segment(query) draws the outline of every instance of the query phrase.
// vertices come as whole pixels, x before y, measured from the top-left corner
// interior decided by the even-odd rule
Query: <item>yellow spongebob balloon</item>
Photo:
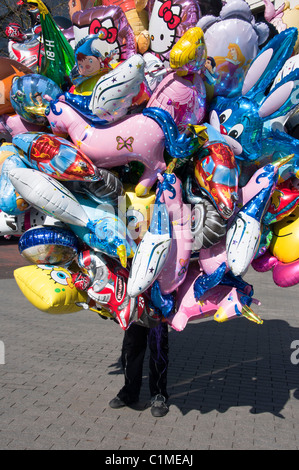
[[[56,314],[73,313],[83,309],[83,305],[88,302],[88,297],[86,292],[77,290],[73,283],[71,273],[66,269],[58,266],[50,265],[32,265],[19,268],[14,271],[14,277],[20,289],[29,302],[38,309],[47,313]]]
[[[285,217],[280,221],[274,224],[272,228],[273,232],[273,236],[271,244],[269,249],[274,256],[280,261],[285,263],[289,263],[299,259],[299,207],[298,205],[292,213]]]
[[[152,206],[155,201],[155,193],[151,192],[146,196],[138,197],[135,192],[134,187],[129,187],[125,187],[126,199],[126,212],[127,228],[130,233],[132,239],[138,244],[141,240],[148,229],[150,223]]]

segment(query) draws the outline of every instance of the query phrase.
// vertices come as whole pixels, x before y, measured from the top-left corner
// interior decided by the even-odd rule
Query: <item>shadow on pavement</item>
[[[218,324],[212,320],[189,323],[183,332],[169,331],[170,357],[168,379],[169,403],[178,407],[184,415],[192,410],[198,410],[203,414],[215,410],[224,414],[230,407],[249,406],[252,414],[267,412],[284,419],[282,411],[292,392],[295,398],[299,399],[299,365],[291,363],[291,355],[296,358],[296,350],[290,348],[292,341],[299,340],[299,328],[291,327],[285,320],[265,320],[263,325],[257,325],[242,318],[222,324]],[[149,399],[148,384],[148,353],[144,365],[144,377],[140,400],[141,402]],[[122,374],[121,362],[110,365],[112,374]]]

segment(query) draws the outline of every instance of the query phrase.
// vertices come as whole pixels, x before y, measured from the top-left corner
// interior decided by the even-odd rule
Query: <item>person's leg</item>
[[[162,321],[157,327],[149,330],[148,341],[150,351],[149,368],[149,384],[151,397],[158,395],[163,395],[167,401],[168,398],[167,387],[167,380],[168,364],[169,360],[168,355],[169,350],[168,335],[168,324]]]
[[[124,386],[117,395],[126,405],[138,401],[142,382],[143,363],[147,345],[147,341],[148,329],[133,323],[125,332],[122,348],[122,352],[121,359],[124,372],[125,384]]]

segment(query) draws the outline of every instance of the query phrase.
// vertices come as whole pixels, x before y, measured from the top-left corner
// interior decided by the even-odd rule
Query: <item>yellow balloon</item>
[[[270,252],[280,261],[285,263],[289,263],[294,261],[299,258],[299,206],[297,206],[295,210],[290,214],[272,226],[273,236],[270,247]]]
[[[73,283],[71,273],[66,269],[58,266],[50,265],[32,265],[19,268],[14,271],[14,277],[20,289],[29,302],[38,309],[47,313],[56,314],[74,313],[83,309],[83,304],[88,303],[88,297],[86,292],[77,290]]]
[[[138,244],[141,240],[148,229],[150,223],[151,215],[153,208],[152,206],[155,202],[155,193],[151,192],[146,196],[137,196],[134,187],[129,187],[125,187],[126,199],[126,209],[127,227],[130,234],[134,241]]]
[[[281,19],[283,24],[288,28],[294,27],[298,29],[299,29],[299,6],[298,4],[292,8],[290,8],[290,2],[286,1],[284,9],[282,18]],[[298,37],[294,47],[294,53],[298,55],[299,49],[299,39]]]
[[[203,66],[207,56],[207,51],[204,39],[204,34],[201,28],[195,27],[187,30],[172,48],[170,54],[169,60],[171,69],[182,69],[182,74],[185,73],[199,71]]]

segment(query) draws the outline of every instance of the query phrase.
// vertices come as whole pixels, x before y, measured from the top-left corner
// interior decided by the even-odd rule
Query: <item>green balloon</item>
[[[44,3],[40,0],[31,0],[30,3],[36,4],[40,13],[40,20],[42,31],[45,52],[45,56],[42,63],[40,73],[45,76],[52,79],[61,89],[66,82],[75,64],[75,57],[73,49],[55,22]]]

